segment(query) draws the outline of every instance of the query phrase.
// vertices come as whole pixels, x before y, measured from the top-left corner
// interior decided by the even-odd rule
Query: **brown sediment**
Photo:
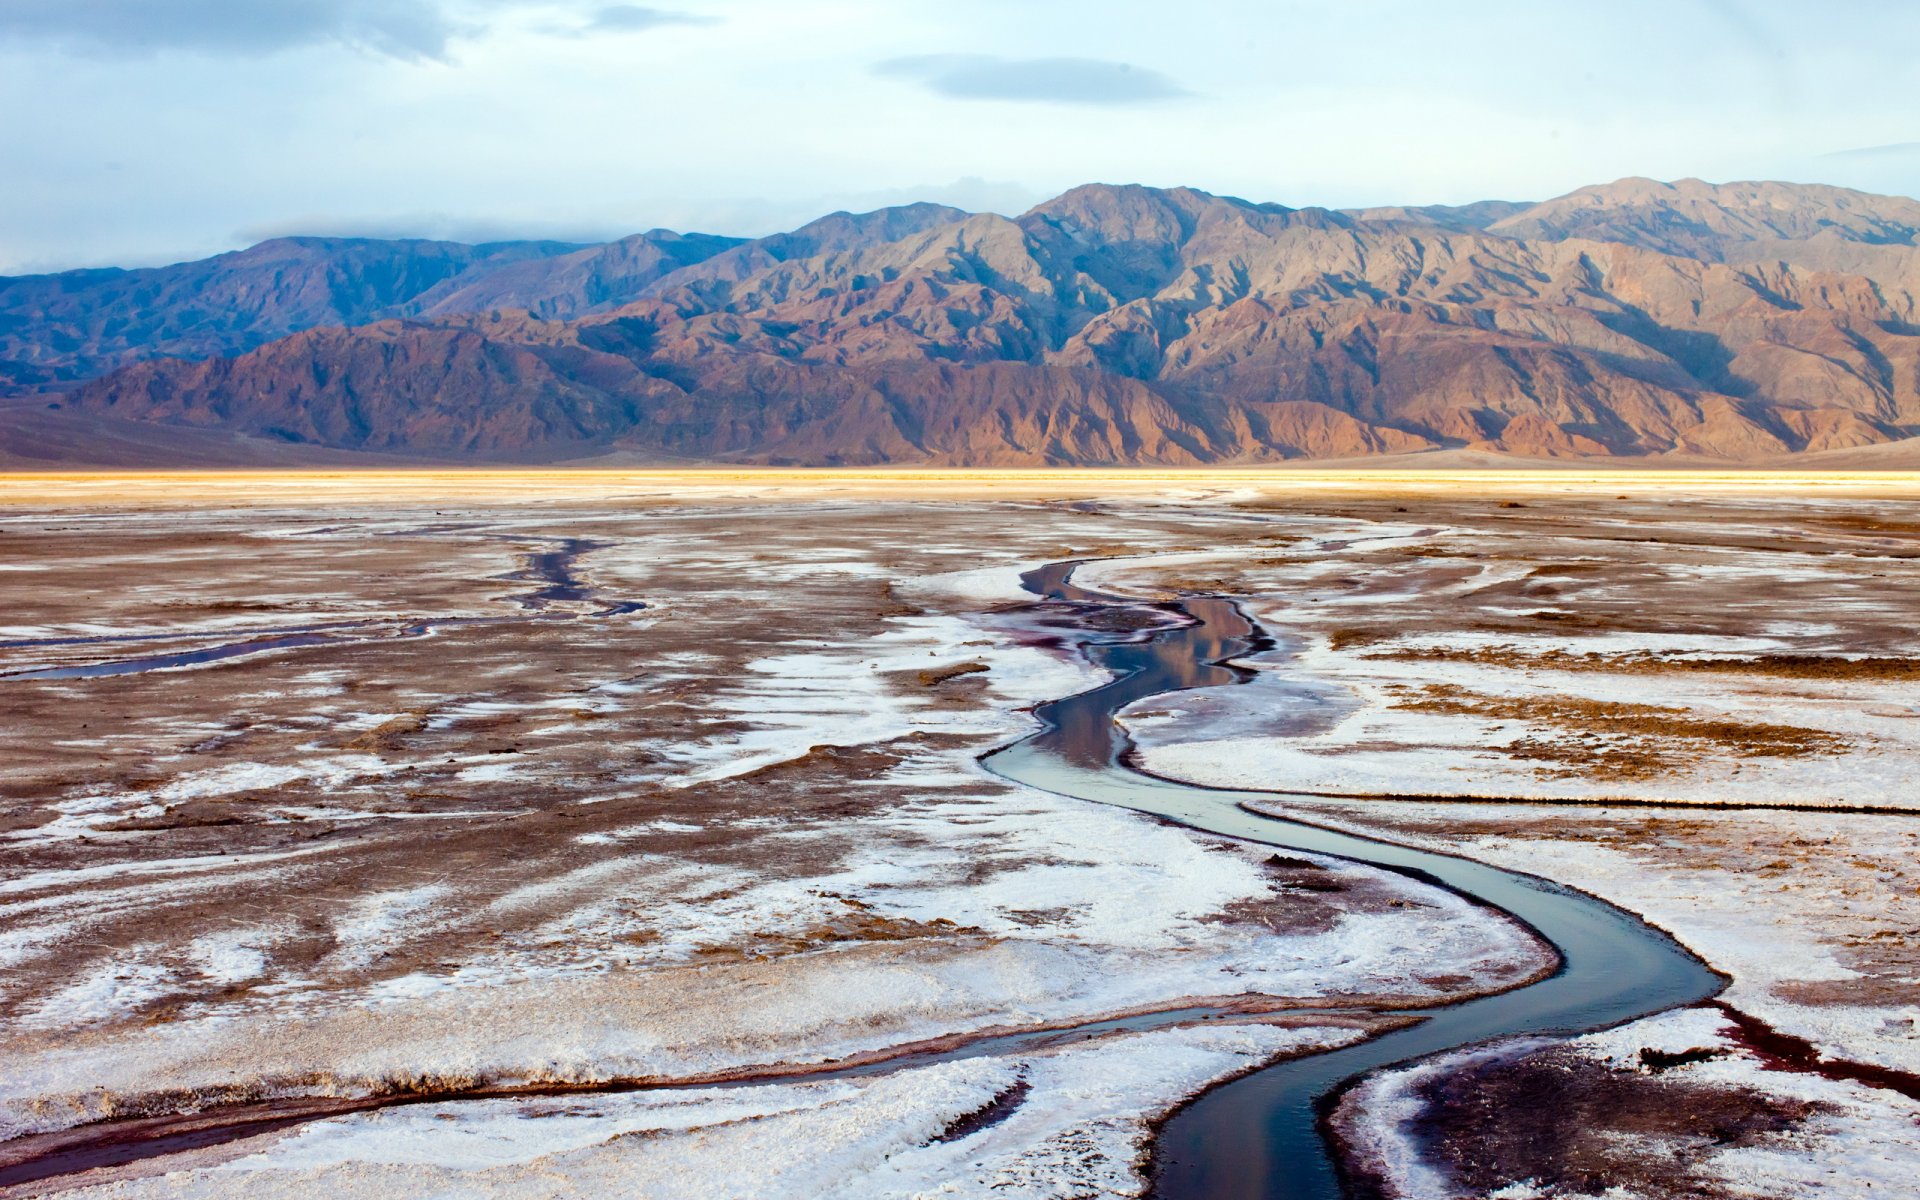
[[[920,606],[902,599],[897,595],[897,584],[889,578],[880,585],[879,603],[875,610],[875,615],[882,618],[890,618],[922,615],[925,610]]]
[[[1844,966],[1856,972],[1853,978],[1785,981],[1772,985],[1772,992],[1787,1003],[1809,1007],[1873,1007],[1896,1008],[1912,1005],[1915,995],[1913,980],[1920,965],[1920,932],[1909,930],[1896,933],[1884,931],[1834,947],[1834,957]]]
[[[868,905],[847,897],[837,898],[848,910],[836,919],[793,931],[752,933],[738,942],[696,947],[692,953],[699,962],[725,962],[772,958],[858,942],[901,942],[933,938],[951,939],[984,937],[984,932],[976,927],[963,926],[944,918],[908,920],[871,912]]]
[[[1337,651],[1346,650],[1358,646],[1391,639],[1398,636],[1400,631],[1391,627],[1347,627],[1335,628],[1327,634],[1328,648]]]
[[[1731,1200],[1749,1193],[1697,1169],[1705,1158],[1726,1148],[1763,1144],[1770,1138],[1793,1132],[1827,1105],[1771,1095],[1762,1089],[1667,1076],[1669,1071],[1730,1053],[1712,1045],[1673,1051],[1642,1048],[1632,1069],[1595,1061],[1560,1043],[1541,1049],[1491,1050],[1415,1085],[1425,1108],[1410,1127],[1424,1158],[1466,1194],[1483,1195],[1523,1181],[1541,1190],[1586,1194],[1619,1187],[1656,1195],[1686,1195]],[[1856,1083],[1920,1100],[1920,1074],[1824,1057],[1809,1041],[1781,1031],[1717,998],[1701,1004],[1727,1018],[1726,1037],[1766,1068]],[[1341,1138],[1353,1191],[1364,1200],[1388,1195],[1382,1168],[1354,1151],[1350,1128],[1366,1119],[1349,1093],[1329,1126]]]
[[[1722,1000],[1712,1000],[1705,1004],[1727,1017],[1731,1039],[1757,1056],[1769,1068],[1815,1074],[1831,1080],[1857,1083],[1894,1092],[1920,1102],[1920,1074],[1872,1064],[1832,1058],[1825,1055],[1810,1041],[1775,1029],[1765,1021]]]
[[[1377,913],[1407,906],[1404,891],[1386,880],[1332,873],[1313,863],[1273,854],[1261,866],[1271,884],[1267,894],[1236,901],[1204,919],[1211,922],[1251,924],[1280,935],[1295,936],[1322,933],[1332,930],[1350,913]],[[1473,982],[1463,976],[1454,976],[1454,986],[1462,987]],[[1325,899],[1332,894],[1342,897],[1339,906],[1329,905]]]
[[[1752,758],[1838,755],[1851,748],[1851,741],[1829,731],[1782,724],[1697,717],[1686,708],[1599,700],[1562,695],[1514,697],[1479,694],[1449,683],[1400,688],[1394,707],[1414,711],[1526,722],[1565,731],[1560,737],[1528,736],[1500,747],[1514,757],[1558,765],[1541,771],[1549,777],[1637,780],[1668,774],[1707,753],[1730,753]]]
[[[921,670],[915,673],[915,678],[922,687],[933,687],[961,677],[985,673],[991,670],[987,664],[976,661],[972,661],[943,667]]]
[[[1005,1121],[1022,1105],[1032,1090],[1030,1082],[1022,1077],[990,1099],[988,1103],[956,1118],[929,1140],[929,1144],[939,1144],[961,1140]]]
[[[1688,656],[1680,652],[1659,653],[1646,651],[1618,654],[1556,650],[1527,651],[1512,647],[1418,647],[1377,651],[1361,657],[1374,660],[1461,663],[1512,669],[1631,674],[1692,674],[1745,676],[1812,681],[1908,682],[1920,679],[1920,658],[1784,653],[1721,657]],[[1377,639],[1356,631],[1338,631],[1332,648],[1339,649]],[[1390,631],[1379,631],[1378,639],[1393,636]]]
[[[1622,1068],[1587,1058],[1561,1043],[1544,1049],[1481,1052],[1443,1074],[1430,1075],[1413,1085],[1424,1107],[1410,1129],[1426,1163],[1443,1171],[1460,1194],[1483,1196],[1522,1182],[1549,1194],[1593,1195],[1614,1188],[1646,1195],[1684,1195],[1731,1200],[1748,1192],[1723,1186],[1700,1168],[1707,1157],[1728,1148],[1761,1144],[1797,1129],[1826,1107],[1818,1103],[1771,1096],[1761,1090],[1676,1077],[1650,1067]],[[1356,1196],[1369,1200],[1390,1195],[1380,1166],[1349,1155],[1349,1183]],[[1333,1119],[1336,1128],[1363,1120],[1351,1095]]]
[[[1294,1027],[1354,1028],[1374,1032],[1403,1023],[1368,1009],[1345,1008],[1328,1001],[1275,1002],[1275,998],[1249,995],[1207,1002],[1190,1000],[1173,1007],[1131,1010],[1078,1023],[1015,1028],[1000,1027],[922,1040],[812,1064],[743,1067],[680,1077],[628,1077],[589,1081],[491,1085],[460,1081],[418,1081],[356,1096],[291,1097],[240,1103],[221,1103],[220,1094],[196,1098],[208,1106],[194,1110],[116,1118],[0,1143],[0,1195],[14,1195],[29,1184],[44,1195],[49,1181],[71,1179],[76,1187],[88,1172],[232,1143],[332,1117],[418,1104],[590,1095],[811,1081],[928,1065],[985,1041],[1021,1039],[1022,1044],[1004,1051],[1033,1053],[1067,1043],[1132,1032],[1127,1022],[1168,1015],[1177,1019],[1152,1026],[1163,1029],[1224,1020],[1251,1020]],[[153,1101],[156,1108],[187,1109],[196,1100],[173,1094]],[[121,1106],[131,1112],[144,1107],[139,1099],[127,1099]],[[275,1085],[262,1082],[249,1090],[270,1092]]]
[[[1163,574],[1155,577],[1156,586],[1164,593],[1174,595],[1241,595],[1253,590],[1244,575],[1216,573],[1204,575]]]
[[[1851,532],[1865,532],[1916,539],[1920,539],[1920,522],[1897,520],[1875,515],[1846,513],[1834,514],[1810,514],[1809,523],[1818,526],[1830,527]]]
[[[1554,797],[1550,796],[1524,797],[1491,794],[1449,793],[1349,792],[1288,788],[1284,794],[1330,800],[1399,803],[1405,804],[1498,805],[1588,809],[1631,808],[1720,812],[1787,812],[1904,817],[1920,817],[1920,807],[1906,808],[1842,803],[1691,800],[1687,799],[1607,796]]]

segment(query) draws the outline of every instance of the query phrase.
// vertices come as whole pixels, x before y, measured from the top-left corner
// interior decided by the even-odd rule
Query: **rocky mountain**
[[[1807,185],[1623,181],[1541,203],[1338,211],[1259,204],[1182,188],[1082,186],[1014,218],[921,205],[826,218],[788,234],[748,242],[657,232],[598,247],[376,243],[388,252],[298,242],[269,287],[233,261],[280,244],[183,267],[149,293],[61,276],[23,282],[67,298],[58,319],[118,357],[90,359],[0,283],[0,334],[13,359],[110,372],[45,400],[62,421],[102,420],[240,435],[274,446],[465,461],[698,461],[984,465],[1237,463],[1458,450],[1555,457],[1669,456],[1751,461],[1889,445],[1920,431],[1920,202]]]
[[[0,396],[36,391],[48,384],[96,376],[128,363],[155,357],[203,358],[236,354],[303,330],[330,325],[355,326],[393,318],[434,318],[499,309],[521,309],[546,318],[574,318],[636,300],[655,280],[720,255],[714,273],[737,276],[775,263],[887,240],[967,215],[942,205],[917,204],[861,215],[834,213],[797,230],[758,240],[655,230],[599,245],[515,241],[474,246],[440,241],[339,238],[282,238],[205,260],[143,270],[93,270],[0,279]]]
[[[658,230],[603,245],[583,246],[553,242],[510,242],[476,245],[436,241],[298,237],[273,239],[242,251],[162,268],[82,270],[51,275],[0,278],[0,396],[97,375],[129,362],[156,357],[203,358],[241,352],[296,332],[326,325],[357,325],[387,318],[465,312],[503,306],[570,315],[629,298],[656,278],[740,244],[741,240]]]
[[[1920,244],[1920,200],[1870,195],[1836,187],[1765,182],[1714,185],[1695,179],[1666,182],[1633,178],[1583,189],[1521,210],[1485,226],[1490,232],[1525,240],[1583,239],[1624,242],[1675,255],[1718,261],[1728,259],[1728,249],[1746,244],[1813,240],[1905,246]]]

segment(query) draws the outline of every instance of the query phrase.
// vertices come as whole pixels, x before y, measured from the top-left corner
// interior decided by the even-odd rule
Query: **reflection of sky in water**
[[[1186,690],[1224,691],[1241,686],[1234,671],[1216,664],[1241,658],[1252,650],[1257,632],[1241,612],[1225,599],[1189,596],[1181,605],[1193,623],[1160,629],[1147,639],[1111,642],[1098,637],[1085,648],[1089,659],[1117,676],[1109,684],[1038,707],[1036,714],[1053,727],[1028,743],[1076,767],[1097,769],[1109,766],[1124,748],[1124,738],[1110,716],[1131,704]],[[1087,604],[1090,595],[1037,571],[1029,576],[1028,583],[1047,595],[1073,602],[1085,616],[1098,611]],[[1149,610],[1141,615],[1157,625],[1157,616]]]
[[[1284,646],[1237,660],[1241,665],[1257,667],[1261,673],[1245,682],[1149,698],[1121,711],[1134,743],[1144,747],[1256,737],[1309,737],[1325,732],[1356,711],[1360,703],[1350,690],[1331,682],[1290,677],[1283,672],[1294,655],[1293,647]]]
[[[1153,734],[1163,742],[1184,734],[1220,738],[1236,727],[1275,737],[1313,732],[1352,710],[1357,700],[1339,688],[1287,676],[1298,643],[1273,646],[1229,600],[1196,595],[1179,602],[1194,623],[1157,631],[1149,640],[1115,644],[1094,636],[1086,655],[1118,675],[1112,682],[1034,709],[1049,728],[984,758],[987,769],[1021,783],[1160,815],[1208,832],[1404,870],[1514,914],[1560,950],[1563,968],[1530,986],[1428,1010],[1422,1021],[1347,1048],[1285,1061],[1206,1093],[1171,1119],[1155,1143],[1169,1172],[1156,1189],[1173,1197],[1262,1195],[1337,1200],[1343,1194],[1316,1120],[1320,1100],[1347,1081],[1389,1064],[1514,1035],[1597,1029],[1714,995],[1722,981],[1667,936],[1595,898],[1484,864],[1259,815],[1240,806],[1250,793],[1208,789],[1144,775],[1115,763],[1126,744],[1116,733],[1110,715],[1137,704],[1143,711],[1179,710]],[[1034,592],[1087,613],[1109,599],[1073,587],[1058,564],[1025,577]],[[1262,669],[1240,683],[1222,660]],[[1271,792],[1268,804],[1282,806],[1286,793]],[[1053,614],[1075,615],[1063,604]]]

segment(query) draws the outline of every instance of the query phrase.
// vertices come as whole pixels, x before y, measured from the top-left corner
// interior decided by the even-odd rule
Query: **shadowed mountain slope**
[[[164,356],[199,358],[242,352],[274,339],[323,325],[356,325],[391,317],[515,307],[569,315],[628,300],[664,274],[737,245],[739,239],[656,231],[595,247],[549,242],[508,242],[473,246],[450,242],[345,238],[282,238],[205,260],[140,270],[103,269],[0,279],[0,394],[99,374],[129,362]]]

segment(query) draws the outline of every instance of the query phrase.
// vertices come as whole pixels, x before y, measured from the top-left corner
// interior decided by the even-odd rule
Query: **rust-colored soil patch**
[[[1714,752],[1753,757],[1797,757],[1838,754],[1850,748],[1848,740],[1830,732],[1782,724],[1737,721],[1694,716],[1685,708],[1604,701],[1568,696],[1497,697],[1474,693],[1454,685],[1430,685],[1407,690],[1394,707],[1420,712],[1526,722],[1560,731],[1558,736],[1522,738],[1503,747],[1506,753],[1554,764],[1545,774],[1620,779],[1645,779],[1667,773],[1686,762]]]
[[[1694,674],[1712,676],[1744,676],[1811,681],[1920,682],[1920,658],[1877,656],[1856,657],[1814,654],[1769,654],[1734,657],[1703,657],[1639,652],[1624,654],[1584,653],[1560,650],[1527,651],[1508,647],[1461,648],[1449,647],[1421,647],[1376,651],[1363,657],[1377,660],[1458,663],[1514,669],[1635,674]],[[1336,650],[1374,640],[1369,631],[1341,630],[1333,638]]]

